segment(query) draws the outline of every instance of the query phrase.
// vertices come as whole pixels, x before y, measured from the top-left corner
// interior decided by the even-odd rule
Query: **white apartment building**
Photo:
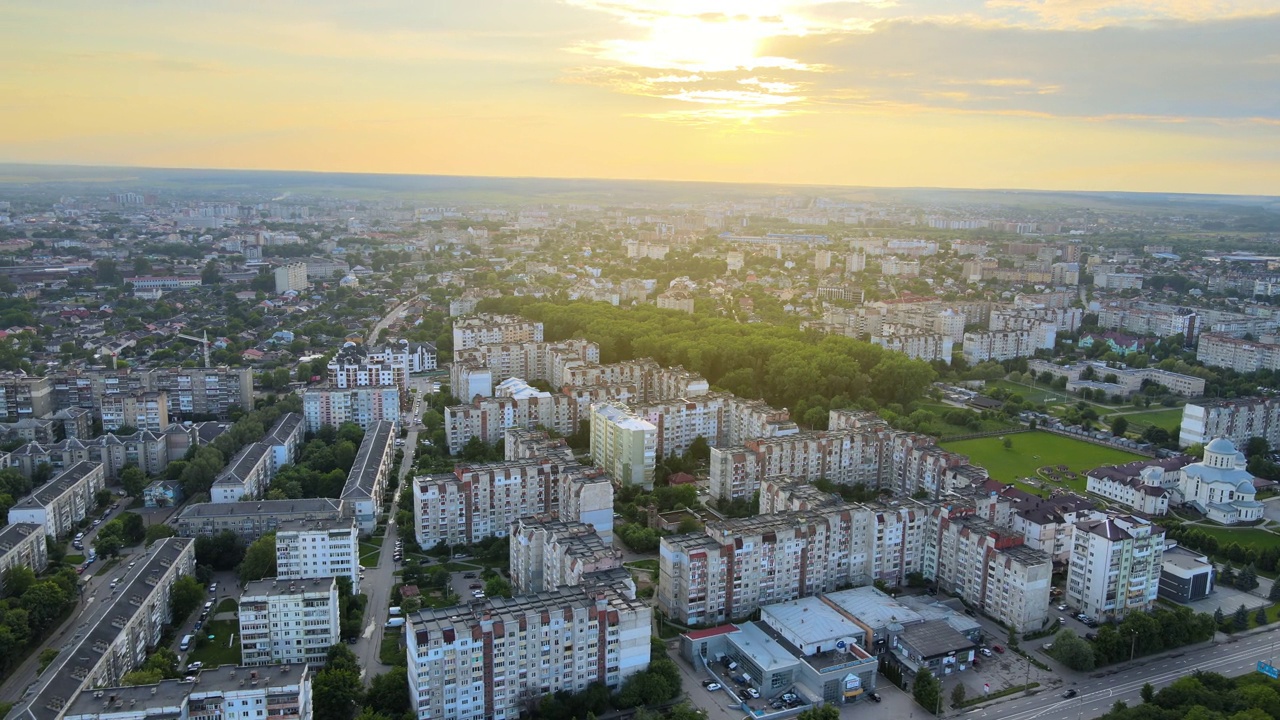
[[[1107,273],[1094,273],[1094,286],[1099,289],[1121,290],[1132,289],[1143,289],[1144,275],[1136,273],[1108,272]]]
[[[117,569],[123,580],[109,597],[100,594],[96,609],[81,616],[84,626],[71,636],[57,656],[25,692],[8,717],[23,720],[61,720],[69,705],[82,690],[117,686],[123,676],[143,663],[152,649],[158,645],[172,619],[170,598],[172,587],[178,578],[193,573],[195,568],[194,540],[184,538],[163,538],[152,545],[137,559],[135,569]]]
[[[43,525],[45,534],[60,539],[72,533],[95,506],[94,495],[106,485],[103,464],[92,462],[78,462],[60,473],[47,483],[13,505],[8,512],[9,525],[23,523]]]
[[[411,342],[406,339],[390,340],[386,346],[369,348],[369,357],[375,361],[388,362],[393,365],[403,367],[407,373],[416,373],[425,372],[437,369],[437,351],[434,343],[424,342]]]
[[[880,333],[871,337],[871,342],[888,350],[906,355],[910,358],[927,361],[941,360],[947,364],[951,361],[954,342],[950,335],[907,326],[886,323],[881,326]]]
[[[693,294],[683,290],[672,290],[659,294],[656,298],[655,302],[657,307],[661,309],[670,309],[692,314],[694,313],[695,301]]]
[[[343,518],[338,520],[302,520],[283,523],[276,531],[277,578],[283,581],[347,577],[352,583],[352,595],[361,593],[360,572],[359,530],[352,518]]]
[[[360,387],[347,389],[329,388],[309,388],[303,392],[303,418],[306,432],[315,432],[325,425],[338,426],[347,422],[353,422],[366,429],[379,422],[399,423],[401,410],[401,392],[399,388],[390,386],[376,387]]]
[[[373,423],[366,431],[341,494],[344,517],[353,517],[360,532],[367,536],[375,530],[384,505],[388,479],[393,471],[395,428],[393,423],[383,421]]]
[[[1280,344],[1273,335],[1259,340],[1246,340],[1223,333],[1202,333],[1199,339],[1196,350],[1196,359],[1209,366],[1227,368],[1243,373],[1252,372],[1265,369],[1270,370],[1280,369]]]
[[[512,586],[517,594],[528,594],[554,590],[561,586],[576,586],[592,583],[592,575],[622,568],[622,554],[600,537],[592,526],[581,522],[561,520],[550,516],[539,515],[520,518],[513,525],[509,550],[509,564]]]
[[[243,447],[232,459],[225,469],[216,477],[210,491],[210,501],[214,503],[228,503],[261,499],[265,494],[273,474],[273,461],[274,454],[272,446],[262,443],[252,443]]]
[[[597,344],[581,339],[572,339],[554,343],[534,342],[484,345],[463,349],[455,348],[451,374],[452,386],[457,396],[468,400],[475,395],[466,396],[456,393],[457,388],[465,387],[465,383],[458,382],[453,370],[461,365],[487,369],[492,381],[515,377],[545,381],[558,388],[566,384],[564,374],[568,368],[599,363],[599,348]]]
[[[175,679],[148,685],[90,688],[82,690],[61,712],[63,720],[207,720],[212,717],[233,720],[257,718],[259,712],[273,720],[310,720],[314,717],[311,690],[311,677],[307,667],[280,666],[268,668],[225,666],[204,669],[199,673],[199,683]]]
[[[924,573],[935,580],[939,588],[963,598],[966,602],[1003,623],[1027,631],[1040,630],[1048,620],[1052,570],[1052,560],[1049,553],[1026,546],[1022,536],[976,516],[970,507],[940,506],[931,513],[933,526],[927,534],[925,554],[928,568]]]
[[[276,664],[302,664],[320,666],[325,663],[328,648],[340,642],[339,607],[337,584],[333,577],[302,580],[289,580],[269,578],[248,583],[241,594],[238,609],[242,664],[248,666]]]
[[[164,431],[169,427],[168,398],[164,390],[138,393],[126,393],[104,396],[101,403],[101,417],[104,430],[110,432],[118,431],[121,427],[130,426],[137,430],[145,430],[159,433]]]
[[[273,477],[283,466],[296,463],[299,459],[305,434],[303,424],[304,420],[302,415],[297,413],[286,413],[281,415],[269,430],[261,442],[271,448],[271,472]]]
[[[455,352],[484,345],[497,344],[510,344],[543,341],[543,323],[530,321],[516,316],[482,315],[460,318],[453,323],[453,348]]]
[[[618,482],[652,488],[656,464],[657,428],[651,423],[636,416],[624,406],[608,404],[592,405],[590,412],[590,447],[592,462],[614,477]]]
[[[48,567],[48,556],[46,536],[40,525],[29,523],[15,523],[0,529],[0,596],[4,596],[4,581],[9,571],[16,567],[29,567],[37,576]]]
[[[1068,605],[1098,619],[1121,619],[1132,612],[1147,612],[1157,599],[1164,546],[1164,530],[1146,520],[1128,515],[1109,515],[1104,518],[1081,521],[1076,525],[1068,571],[1066,601]]]
[[[1244,447],[1252,436],[1266,438],[1273,448],[1280,447],[1280,398],[1254,397],[1228,400],[1213,400],[1192,402],[1185,405],[1180,426],[1179,442],[1184,447],[1196,444],[1207,444],[1215,438],[1224,438],[1232,442],[1237,448]]]
[[[657,457],[684,453],[699,436],[712,446],[737,445],[751,439],[766,437],[777,437],[798,433],[799,429],[785,409],[777,410],[758,400],[746,400],[729,393],[710,393],[700,396],[667,400],[635,405],[631,412],[658,428],[655,453]]]
[[[579,404],[569,396],[557,394],[522,398],[500,397],[483,398],[478,396],[469,404],[446,407],[444,425],[451,454],[458,454],[473,436],[491,444],[496,443],[508,428],[529,429],[541,426],[566,435],[578,431]]]
[[[531,699],[559,691],[580,692],[597,682],[615,691],[633,674],[649,667],[652,610],[616,589],[595,587],[589,589],[562,587],[554,591],[505,599],[495,597],[469,607],[424,610],[413,615],[405,627],[410,693],[418,720],[515,720],[522,715]]]
[[[1056,327],[1048,323],[1035,323],[1034,329],[979,332],[969,332],[964,334],[963,352],[966,362],[972,365],[989,360],[1000,361],[1022,357],[1031,357],[1040,349],[1052,349],[1056,342]]]
[[[328,384],[339,389],[348,389],[362,387],[395,387],[407,393],[409,373],[406,356],[372,351],[363,345],[348,341],[327,365]]]
[[[589,473],[577,464],[566,464],[558,458],[542,458],[457,466],[453,473],[418,477],[413,481],[415,532],[420,547],[429,548],[442,541],[449,545],[471,544],[490,536],[507,536],[514,522],[524,516],[550,513],[564,502],[564,494],[574,495],[572,511],[562,514],[563,519],[590,522],[594,519],[606,526],[599,530],[610,535],[612,531],[612,492],[602,488],[610,482],[606,476]],[[603,516],[606,508],[610,517],[606,520]]]
[[[307,275],[307,264],[303,262],[294,262],[274,269],[274,281],[276,294],[282,294],[288,292],[302,292],[310,286]]]

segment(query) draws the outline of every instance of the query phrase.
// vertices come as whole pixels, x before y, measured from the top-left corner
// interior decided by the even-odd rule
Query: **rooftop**
[[[246,598],[257,597],[288,596],[290,595],[328,593],[336,588],[336,580],[332,577],[306,579],[287,579],[269,578],[248,582],[241,593],[242,603]]]
[[[926,659],[941,656],[975,647],[975,643],[967,637],[953,629],[945,620],[932,620],[904,628],[900,636],[901,640]]]
[[[215,480],[214,485],[232,484],[241,485],[251,476],[257,466],[265,460],[272,447],[259,441],[246,446],[239,451],[225,470]]]
[[[780,669],[799,663],[799,658],[767,633],[760,623],[739,624],[739,632],[730,636],[730,641],[744,653],[752,658],[753,662],[766,672]]]
[[[873,587],[866,586],[824,595],[824,598],[875,630],[886,627],[894,623],[902,625],[922,622],[925,618],[920,614]]]
[[[305,682],[307,675],[307,666],[274,665],[258,667],[239,667],[232,665],[224,665],[217,668],[204,669],[199,674],[199,682],[184,682],[180,680],[165,680],[155,684],[123,687],[87,689],[79,693],[66,708],[66,716],[106,714],[112,705],[118,711],[136,707],[165,709],[180,706],[187,697],[199,699],[212,694],[222,694],[252,689],[261,692],[271,688],[296,692],[299,684]],[[164,717],[158,713],[146,713],[149,718]]]
[[[377,421],[367,429],[341,494],[342,499],[371,498],[381,470],[386,448],[393,443],[394,425],[391,421]]]
[[[199,503],[185,506],[178,515],[178,520],[189,520],[199,518],[251,515],[265,515],[311,513],[319,513],[336,515],[341,513],[341,500],[327,498],[309,498],[302,499],[247,501],[227,503]]]
[[[85,461],[81,461],[65,470],[47,483],[34,491],[28,496],[14,505],[13,508],[24,508],[45,507],[66,493],[79,482],[92,472],[102,467],[100,463]]]
[[[817,597],[807,597],[761,607],[761,620],[783,633],[789,634],[803,645],[817,644],[849,637],[857,637],[865,634],[862,628],[848,619],[835,609]]]
[[[0,529],[0,555],[6,554],[14,548],[23,540],[28,537],[33,533],[39,532],[42,527],[41,525],[32,523],[15,523]]]

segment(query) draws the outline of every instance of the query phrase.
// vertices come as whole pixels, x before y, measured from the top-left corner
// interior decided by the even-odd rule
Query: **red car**
[[[994,644],[990,647],[997,653],[1004,653],[1005,651],[1002,645]]]
[[[469,589],[476,590],[476,589],[480,589],[484,587],[482,584],[478,583],[473,583],[469,585]]]
[[[86,571],[86,567],[82,565],[81,566],[77,566],[75,570],[77,574],[82,574]]]

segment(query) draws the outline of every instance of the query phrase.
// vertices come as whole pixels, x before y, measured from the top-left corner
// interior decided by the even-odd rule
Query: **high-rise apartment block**
[[[0,374],[0,422],[14,422],[27,418],[31,419],[49,417],[55,410],[53,384],[50,378],[33,376],[11,372]]]
[[[384,504],[389,478],[394,471],[395,425],[390,422],[382,421],[371,424],[366,431],[341,494],[345,516],[354,518],[360,532],[367,536],[375,530]]]
[[[321,666],[325,663],[328,648],[340,642],[338,585],[333,577],[303,580],[290,580],[271,578],[249,582],[241,593],[238,610],[242,665],[250,666],[274,664],[301,664]]]
[[[101,403],[101,413],[103,429],[112,432],[126,426],[139,430],[146,430],[159,433],[165,431],[170,423],[169,418],[167,394],[163,390],[137,393],[123,393],[104,396]]]
[[[274,280],[276,294],[282,294],[288,292],[302,292],[310,286],[307,275],[307,264],[303,262],[293,262],[274,269]]]
[[[582,522],[561,520],[545,515],[521,517],[513,526],[510,543],[510,574],[513,587],[517,594],[530,594],[554,590],[561,586],[576,586],[596,583],[593,578],[604,577],[600,574],[622,568],[622,554],[597,534],[592,526]],[[631,580],[623,570],[622,579],[625,583]]]
[[[37,488],[28,496],[19,500],[8,511],[8,524],[29,523],[43,526],[45,534],[59,539],[71,534],[96,506],[95,494],[105,486],[105,474],[101,463],[80,462],[64,470],[44,485]]]
[[[530,321],[516,316],[486,315],[479,315],[470,317],[460,318],[453,323],[453,348],[455,352],[485,345],[512,344],[543,341],[543,323]]]
[[[532,700],[559,691],[581,692],[594,682],[616,690],[628,677],[649,667],[652,609],[615,588],[594,586],[583,588],[562,587],[552,591],[506,599],[494,598],[467,607],[423,610],[411,618],[405,629],[411,698],[418,719],[462,720],[469,718],[516,720]]]
[[[0,530],[0,596],[4,595],[4,580],[10,570],[16,567],[27,567],[38,575],[43,572],[48,565],[48,542],[41,526],[33,523],[21,522],[8,525]]]
[[[1237,338],[1224,333],[1205,333],[1200,336],[1196,350],[1196,359],[1208,366],[1226,368],[1242,373],[1280,369],[1280,344],[1273,335],[1259,339],[1249,339]]]
[[[541,426],[563,434],[577,432],[579,419],[579,404],[567,395],[538,393],[527,397],[476,397],[470,404],[446,407],[445,412],[445,427],[450,453],[457,455],[473,436],[487,443],[496,443],[508,428],[531,429]]]
[[[315,432],[325,425],[338,426],[347,422],[353,422],[366,429],[379,422],[399,423],[401,408],[401,390],[393,385],[372,387],[357,387],[345,389],[333,388],[309,388],[303,392],[303,415],[306,432]]]
[[[346,343],[327,365],[328,382],[333,388],[344,389],[363,387],[395,387],[407,393],[409,372],[406,359],[402,356],[374,352],[365,346],[357,343]]]
[[[360,594],[359,531],[353,519],[348,517],[337,520],[319,520],[286,522],[276,529],[277,578],[283,581],[346,577],[352,582],[352,594]]]
[[[592,462],[612,475],[618,482],[652,488],[656,464],[657,428],[651,423],[635,415],[624,406],[608,404],[592,405],[590,412],[590,445]]]
[[[223,470],[215,479],[210,490],[210,501],[214,503],[230,503],[248,500],[257,500],[264,496],[273,475],[273,454],[271,446],[261,443],[252,443],[245,446],[234,456]]]
[[[1146,612],[1153,606],[1158,594],[1165,534],[1163,529],[1144,519],[1126,515],[1109,515],[1104,518],[1087,520],[1077,523],[1073,538],[1073,548],[1068,568],[1066,603],[1098,619],[1121,619],[1133,612]]]
[[[83,691],[117,686],[126,674],[141,665],[167,632],[171,620],[171,590],[178,578],[193,573],[195,568],[194,540],[184,538],[164,538],[151,545],[136,561],[137,568],[120,570],[122,580],[108,598],[100,593],[96,611],[83,616],[84,626],[67,640],[67,644],[31,686],[27,688],[8,717],[24,720],[60,720],[69,713],[68,706]],[[103,698],[95,698],[95,705],[101,710]]]
[[[84,408],[101,415],[103,399],[111,395],[158,391],[165,392],[170,419],[175,421],[200,416],[227,417],[233,408],[251,408],[253,404],[253,371],[248,368],[182,368],[172,367],[137,371],[127,370],[105,370],[75,371],[51,375],[55,409]]]
[[[1205,400],[1190,402],[1184,406],[1180,427],[1179,442],[1184,448],[1194,444],[1205,445],[1215,438],[1224,438],[1230,441],[1238,448],[1244,448],[1251,437],[1266,438],[1272,447],[1280,447],[1280,398],[1264,397],[1252,397],[1227,400]]]

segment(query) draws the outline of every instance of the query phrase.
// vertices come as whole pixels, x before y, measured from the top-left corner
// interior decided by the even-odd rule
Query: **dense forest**
[[[1218,674],[1197,671],[1156,692],[1149,684],[1142,688],[1143,703],[1130,708],[1124,702],[1117,702],[1111,711],[1100,718],[1107,720],[1280,720],[1280,682],[1254,672],[1237,678],[1228,678]]]
[[[794,420],[812,428],[825,429],[828,409],[851,407],[874,409],[896,405],[900,408],[921,397],[937,375],[929,364],[851,338],[813,333],[772,325],[739,323],[729,319],[687,314],[646,305],[625,309],[602,303],[575,302],[571,303],[530,302],[529,298],[507,297],[484,300],[480,311],[517,314],[542,322],[547,341],[581,337],[599,344],[602,364],[649,357],[664,366],[682,366],[702,375],[715,387],[749,398],[761,398],[773,406],[789,408]]]

